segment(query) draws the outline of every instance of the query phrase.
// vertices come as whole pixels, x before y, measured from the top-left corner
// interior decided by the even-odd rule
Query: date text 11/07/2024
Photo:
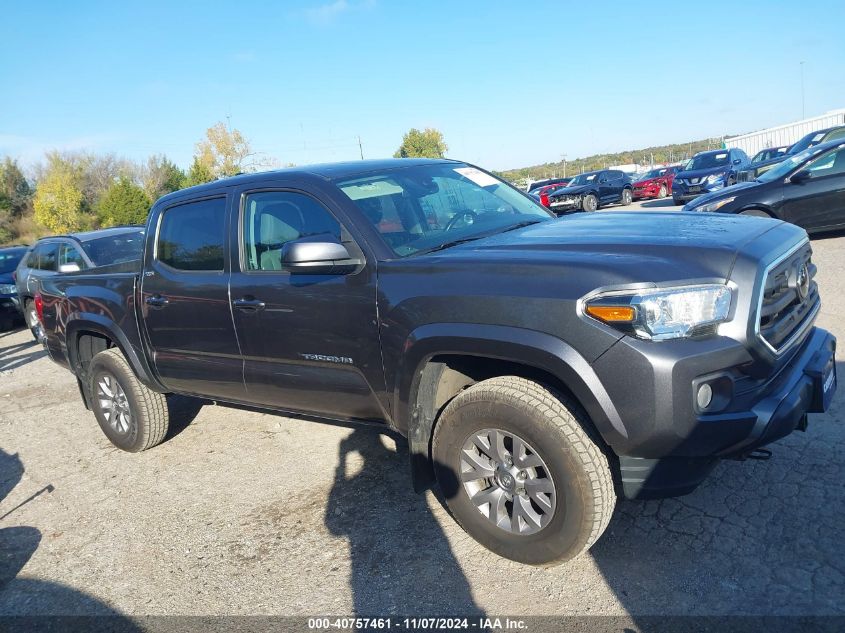
[[[482,617],[466,618],[432,617],[406,617],[400,618],[384,617],[364,618],[308,618],[308,630],[389,630],[393,629],[414,630],[473,630],[486,631],[509,630],[526,630],[527,626],[525,621],[520,619]]]

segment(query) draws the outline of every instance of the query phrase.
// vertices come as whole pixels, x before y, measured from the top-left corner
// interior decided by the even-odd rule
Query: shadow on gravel
[[[841,387],[828,413],[811,415],[806,433],[797,431],[769,446],[773,456],[767,461],[723,461],[693,493],[683,497],[649,501],[619,501],[608,531],[589,551],[608,585],[634,620],[639,614],[700,615],[845,616],[845,568],[842,563],[842,544],[845,539],[845,492],[842,475],[845,458],[845,426],[843,422],[845,388]],[[845,362],[836,363],[840,379],[845,373]]]
[[[0,630],[12,632],[38,630],[141,631],[132,621],[93,597],[63,585],[19,576],[21,571],[37,550],[42,540],[42,533],[34,527],[26,526],[0,527]],[[18,455],[8,453],[0,449],[0,508],[4,507],[3,502],[22,479],[24,467]],[[9,522],[14,515],[8,511],[4,522]],[[80,619],[69,617],[78,615],[87,616]]]
[[[169,426],[165,441],[167,441],[178,435],[188,427],[198,415],[204,405],[209,403],[205,400],[181,395],[169,394],[167,397],[167,403],[169,418]]]
[[[32,340],[25,343],[16,344],[6,347],[0,347],[0,371],[16,369],[48,355],[41,345]]]
[[[445,535],[430,510],[423,495],[413,494],[408,465],[407,446],[404,440],[397,439],[398,458],[383,445],[380,434],[370,429],[358,429],[341,442],[334,483],[326,506],[325,523],[330,533],[349,539],[351,566],[351,585],[356,615],[412,614],[418,616],[450,614],[472,616],[484,615],[473,599],[468,582],[452,552]],[[360,470],[350,468],[355,452],[363,461]],[[421,587],[438,587],[438,592],[420,591]],[[409,524],[413,533],[408,535]]]

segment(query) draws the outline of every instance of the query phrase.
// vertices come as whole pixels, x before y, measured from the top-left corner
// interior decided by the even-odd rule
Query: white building
[[[759,151],[767,148],[792,145],[806,135],[818,130],[845,124],[845,108],[830,111],[822,115],[747,134],[734,137],[725,137],[724,142],[726,147],[743,149],[751,158]]]

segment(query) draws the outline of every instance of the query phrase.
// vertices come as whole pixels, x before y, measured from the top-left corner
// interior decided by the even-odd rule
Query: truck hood
[[[569,216],[466,243],[431,255],[458,264],[459,259],[494,266],[504,274],[508,266],[523,270],[520,274],[529,274],[524,266],[548,266],[568,274],[572,283],[592,284],[598,278],[605,280],[601,285],[647,282],[661,283],[694,279],[728,279],[738,252],[748,243],[783,223],[775,220],[716,214],[697,215],[682,213],[613,212]]]
[[[0,284],[14,284],[15,282],[11,272],[7,273],[0,273]]]

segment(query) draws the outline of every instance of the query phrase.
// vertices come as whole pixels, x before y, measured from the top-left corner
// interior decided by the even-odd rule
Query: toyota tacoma
[[[835,338],[814,324],[821,305],[806,231],[777,220],[710,214],[607,213],[557,218],[524,194],[478,167],[449,160],[400,159],[336,164],[238,176],[168,194],[156,202],[148,217],[143,258],[135,271],[90,270],[41,278],[35,303],[50,357],[75,373],[83,401],[113,445],[133,453],[160,444],[168,430],[167,394],[178,394],[337,421],[375,423],[407,437],[413,482],[418,491],[437,483],[453,516],[469,534],[497,554],[528,564],[565,561],[590,547],[606,529],[618,497],[650,498],[689,494],[721,459],[764,455],[761,447],[807,425],[808,414],[826,410],[836,389]]]

